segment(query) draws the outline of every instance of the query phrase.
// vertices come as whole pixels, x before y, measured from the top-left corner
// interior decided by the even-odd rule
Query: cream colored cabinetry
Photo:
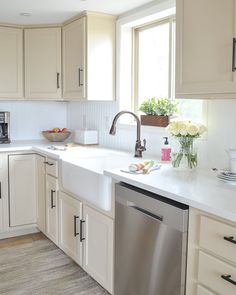
[[[53,177],[47,174],[46,179],[46,234],[57,246],[58,244],[58,180]]]
[[[82,244],[80,240],[81,238],[80,226],[82,217],[82,203],[79,201],[61,192],[59,194],[59,247],[68,255],[73,259],[80,265],[82,265]]]
[[[37,226],[39,230],[46,234],[46,191],[45,172],[45,157],[38,155],[36,155],[36,184],[37,204]]]
[[[236,243],[236,224],[230,222],[191,208],[190,210],[189,227],[188,259],[187,272],[187,295],[204,294],[231,295],[236,294]]]
[[[23,155],[9,155],[9,185],[10,225],[11,227],[36,223],[36,169],[35,154],[25,154]]]
[[[63,97],[68,100],[73,99],[104,100],[114,100],[115,82],[115,17],[109,15],[94,13],[87,13],[84,16],[68,24],[63,27]]]
[[[1,153],[0,156],[0,233],[5,231],[9,224],[8,205],[8,158],[7,154]]]
[[[33,28],[24,30],[25,38],[25,97],[31,99],[61,99],[61,28]]]
[[[0,98],[9,99],[23,98],[23,30],[15,28],[7,27],[0,27]]]
[[[235,0],[229,0],[225,1],[219,0],[202,0],[198,1],[192,0],[178,0],[176,3],[176,32],[176,97],[181,98],[225,98],[230,97],[235,98],[236,88],[236,72],[232,70],[233,37],[236,37],[236,19]],[[236,60],[233,65],[236,66]]]
[[[83,230],[83,246],[83,267],[88,274],[89,274],[105,288],[110,292],[112,292],[113,265],[113,220],[110,218],[93,209],[86,205],[84,205],[83,210],[84,223]]]

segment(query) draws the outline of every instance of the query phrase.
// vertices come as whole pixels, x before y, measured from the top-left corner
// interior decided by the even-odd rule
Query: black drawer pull
[[[79,236],[79,233],[77,233],[77,219],[80,217],[75,215],[74,216],[74,236],[75,238],[78,234]]]
[[[53,197],[53,196],[56,191],[55,190],[51,190],[51,209],[55,208],[56,206],[55,204],[54,206]]]
[[[47,161],[43,163],[46,164],[50,166],[53,166],[54,164]]]
[[[236,45],[235,47],[236,43],[236,38],[233,38],[233,45],[232,60],[232,72],[235,72],[236,68],[235,63],[235,49]]]
[[[86,239],[83,237],[83,223],[85,223],[85,220],[80,220],[80,242],[82,242],[84,240]]]
[[[236,239],[235,241],[234,236],[232,236],[228,237],[224,236],[224,240],[225,240],[234,244],[236,244]]]
[[[235,281],[231,279],[231,275],[221,275],[221,278],[234,285],[236,285],[236,281]]]

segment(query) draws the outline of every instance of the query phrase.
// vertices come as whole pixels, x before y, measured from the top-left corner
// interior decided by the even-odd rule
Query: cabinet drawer
[[[53,159],[47,158],[45,162],[46,168],[46,173],[53,176],[57,178],[58,176],[58,161]]]
[[[201,247],[211,251],[214,253],[219,255],[228,260],[236,263],[236,243],[233,242],[236,241],[236,228],[222,222],[214,220],[205,216],[201,216],[200,223],[200,245]]]
[[[213,293],[205,288],[199,285],[197,287],[197,295],[215,295],[215,293]]]
[[[236,282],[236,268],[216,258],[201,251],[199,251],[199,257],[198,280],[199,282],[213,290],[219,294],[236,295],[236,285],[226,280],[221,277],[223,275],[227,276],[231,275],[230,279]]]

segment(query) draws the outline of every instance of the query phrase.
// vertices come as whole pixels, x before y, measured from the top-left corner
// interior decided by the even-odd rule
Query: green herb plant
[[[170,116],[178,112],[178,104],[176,101],[168,99],[169,98],[161,98],[157,99],[156,97],[152,97],[151,99],[148,99],[144,101],[141,105],[139,109],[141,111],[147,115],[169,116]]]

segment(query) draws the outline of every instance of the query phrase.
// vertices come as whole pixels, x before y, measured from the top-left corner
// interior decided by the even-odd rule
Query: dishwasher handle
[[[127,206],[138,211],[149,217],[151,217],[160,221],[163,222],[163,218],[164,220],[163,216],[159,215],[157,215],[151,212],[137,206],[133,204],[131,205]]]

